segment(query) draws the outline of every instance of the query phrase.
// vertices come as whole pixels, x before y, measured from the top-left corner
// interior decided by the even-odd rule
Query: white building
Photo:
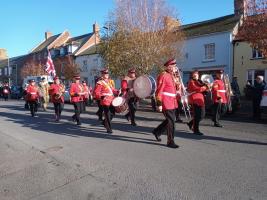
[[[205,73],[210,74],[214,74],[215,71],[221,69],[225,71],[230,77],[232,76],[233,58],[233,46],[232,42],[233,36],[237,28],[240,18],[241,17],[235,16],[234,14],[206,21],[185,25],[181,28],[185,31],[186,39],[184,42],[183,53],[183,58],[178,61],[181,69],[183,72],[183,78],[186,83],[189,78],[190,72],[194,70],[199,70],[203,74]]]

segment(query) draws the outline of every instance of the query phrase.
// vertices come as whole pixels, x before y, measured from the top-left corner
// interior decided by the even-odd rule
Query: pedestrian
[[[247,85],[252,91],[252,97],[253,115],[253,119],[258,120],[262,119],[261,118],[261,112],[260,105],[262,98],[262,94],[265,87],[264,78],[263,76],[257,76],[254,85],[251,85],[248,81]]]
[[[176,84],[174,79],[174,75],[176,67],[176,60],[174,59],[170,59],[164,64],[165,68],[165,71],[158,75],[157,82],[156,98],[157,102],[158,110],[164,114],[165,120],[152,131],[152,132],[155,137],[157,141],[161,141],[161,140],[160,136],[164,133],[163,132],[167,131],[167,147],[174,148],[178,148],[179,146],[174,142],[175,124],[175,110],[178,106],[176,94]]]
[[[40,98],[40,102],[41,106],[45,112],[46,110],[47,112],[47,108],[49,101],[49,86],[48,82],[47,82],[45,77],[44,76],[41,80],[40,84],[39,82]]]

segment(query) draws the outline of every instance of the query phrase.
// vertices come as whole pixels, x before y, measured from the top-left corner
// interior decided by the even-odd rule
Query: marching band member
[[[65,86],[62,84],[60,84],[60,80],[58,76],[57,75],[54,79],[54,83],[50,86],[49,91],[50,97],[51,95],[51,100],[54,105],[55,115],[55,120],[57,123],[60,119],[62,110],[63,110],[64,106],[64,100]]]
[[[101,71],[101,78],[97,83],[95,89],[95,95],[96,99],[100,100],[100,104],[102,107],[104,111],[104,115],[105,119],[104,119],[103,123],[107,131],[107,133],[112,133],[111,122],[111,113],[110,108],[112,101],[114,98],[114,94],[118,94],[118,92],[113,85],[114,83],[109,77],[109,73],[108,69],[104,69],[102,70]]]
[[[82,103],[83,109],[81,109],[85,112],[86,111],[86,107],[88,103],[89,99],[89,94],[90,92],[88,87],[86,83],[86,81],[82,81],[83,89],[84,93],[83,98],[83,102]]]
[[[180,115],[180,106],[182,105],[181,102],[182,93],[182,89],[180,81],[181,78],[179,73],[178,70],[180,69],[176,68],[175,74],[176,90],[177,94],[177,98],[178,108],[175,109],[175,118],[176,118],[175,122],[183,123],[181,122],[183,122]]]
[[[225,85],[223,79],[223,70],[220,70],[216,72],[216,79],[213,83],[212,89],[213,107],[213,114],[212,121],[214,122],[214,126],[217,127],[223,127],[219,122],[221,115],[225,114],[226,110],[227,99],[226,94],[226,90]]]
[[[96,87],[94,89],[93,96],[97,103],[98,108],[98,112],[97,110],[96,115],[98,116],[98,120],[101,121],[103,121],[103,108],[100,103],[100,99],[97,99],[95,93],[95,89]],[[102,79],[100,78],[102,77],[98,77],[95,81],[95,87],[97,84],[97,82]]]
[[[2,95],[5,101],[8,101],[9,94],[11,93],[11,90],[8,83],[6,82],[5,82],[2,88],[2,92],[1,90],[2,94]]]
[[[29,81],[29,84],[26,89],[26,99],[29,104],[30,109],[31,113],[31,116],[34,117],[36,112],[37,112],[38,105],[39,93],[38,87],[35,84],[35,80],[33,79]]]
[[[41,80],[41,82],[39,84],[40,98],[40,102],[43,109],[45,112],[47,109],[47,108],[49,101],[49,86],[48,82],[47,82],[45,77],[44,76]]]
[[[133,88],[133,84],[135,79],[136,79],[136,75],[135,70],[134,68],[128,70],[128,75],[124,77],[121,83],[121,87],[123,95],[127,100],[129,109],[129,111],[125,116],[128,121],[129,121],[129,117],[131,121],[131,125],[135,126],[137,125],[135,121],[136,103],[136,99]]]
[[[71,102],[73,103],[74,107],[75,113],[72,117],[73,121],[76,121],[77,123],[77,125],[81,125],[80,116],[80,115],[82,112],[82,105],[84,92],[83,91],[83,87],[80,83],[80,76],[76,75],[75,77],[74,75],[75,82],[71,84],[70,90]]]
[[[158,110],[163,112],[165,119],[159,126],[152,131],[152,132],[155,137],[157,141],[161,141],[160,135],[166,130],[167,130],[167,147],[174,148],[178,148],[179,146],[175,144],[174,140],[175,124],[175,110],[178,106],[176,96],[176,84],[174,78],[174,74],[176,66],[176,61],[175,59],[171,59],[164,64],[165,68],[165,71],[160,74],[157,79],[157,86],[156,97],[158,106]]]
[[[193,119],[188,123],[186,124],[189,126],[190,130],[193,130],[194,134],[199,135],[203,135],[203,133],[201,133],[199,129],[199,125],[200,121],[204,118],[205,114],[205,102],[203,92],[209,90],[209,86],[202,83],[199,79],[199,75],[198,71],[194,71],[193,73],[192,71],[192,75],[191,79],[188,84],[188,88],[187,89],[190,95],[189,96],[189,102],[192,104],[193,108]]]

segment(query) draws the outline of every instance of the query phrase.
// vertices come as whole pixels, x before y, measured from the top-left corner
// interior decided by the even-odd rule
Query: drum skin
[[[151,76],[141,75],[143,76],[139,76],[134,82],[133,87],[135,95],[140,98],[144,98],[152,96],[155,93],[156,89],[156,83],[155,79]]]
[[[115,109],[116,113],[123,113],[127,111],[128,111],[128,105],[126,99],[123,97],[115,97],[112,102],[112,105]]]

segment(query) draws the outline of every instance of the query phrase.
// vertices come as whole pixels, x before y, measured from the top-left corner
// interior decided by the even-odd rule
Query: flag
[[[51,55],[48,49],[48,54],[46,63],[46,67],[45,71],[50,75],[54,77],[56,76],[56,73],[52,58],[51,59]]]

